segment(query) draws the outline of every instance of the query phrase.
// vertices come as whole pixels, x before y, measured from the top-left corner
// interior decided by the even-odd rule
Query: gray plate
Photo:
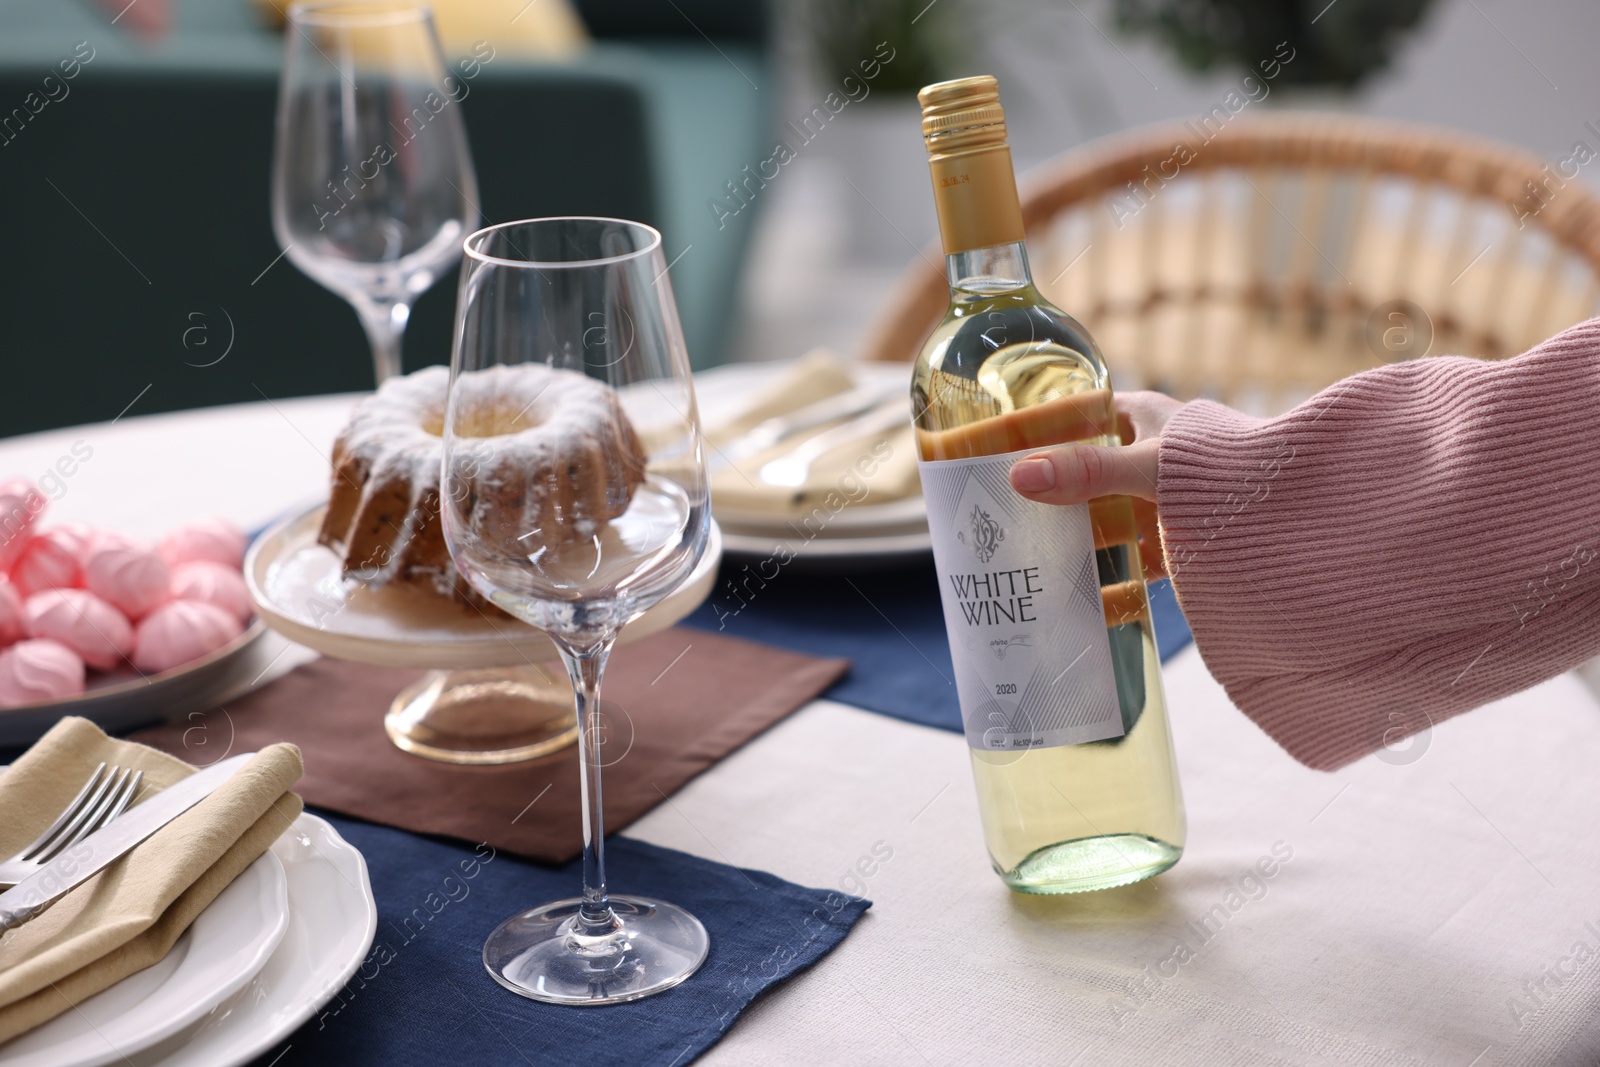
[[[130,671],[100,676],[100,684],[78,696],[0,710],[0,746],[28,745],[49,730],[62,716],[75,715],[90,719],[106,731],[115,731],[208,710],[267,682],[306,660],[299,647],[276,635],[257,618],[236,640],[204,657],[160,674],[142,677]]]

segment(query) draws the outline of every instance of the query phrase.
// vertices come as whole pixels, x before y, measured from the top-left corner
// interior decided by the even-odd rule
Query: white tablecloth
[[[1295,765],[1233,708],[1191,647],[1164,670],[1190,817],[1189,850],[1174,870],[1138,887],[1074,898],[1029,898],[1008,893],[986,866],[962,738],[818,700],[717,765],[628,831],[632,836],[809,884],[862,889],[876,904],[846,941],[815,968],[756,1004],[700,1062],[712,1064],[973,1064],[1300,1063],[1449,1065],[1600,1062],[1591,1026],[1600,1013],[1600,792],[1593,784],[1600,755],[1600,705],[1572,675],[1450,722],[1410,747],[1329,775]],[[50,515],[154,535],[183,517],[219,512],[254,527],[325,492],[327,449],[351,401],[343,396],[141,418],[0,442],[0,474],[40,475],[80,440],[94,450],[69,478]]]

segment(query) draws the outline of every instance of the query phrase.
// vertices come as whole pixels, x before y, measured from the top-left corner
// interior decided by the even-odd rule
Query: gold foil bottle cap
[[[997,79],[988,74],[932,84],[923,88],[917,96],[923,110],[922,131],[930,154],[959,149],[1004,144],[1007,137],[1004,112],[1001,106]]]
[[[931,84],[917,94],[923,111],[922,123],[944,251],[948,254],[1021,241],[1025,236],[996,78],[985,75]]]

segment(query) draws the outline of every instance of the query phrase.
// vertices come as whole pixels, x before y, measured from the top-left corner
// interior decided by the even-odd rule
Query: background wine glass
[[[461,114],[462,82],[448,73],[428,8],[414,3],[318,2],[295,4],[289,11],[277,119],[273,179],[273,224],[279,245],[300,270],[354,304],[371,343],[377,381],[401,373],[400,344],[413,302],[459,259],[461,239],[478,224],[477,188]]]
[[[600,1004],[636,999],[681,983],[704,961],[709,942],[702,924],[683,909],[650,898],[609,896],[605,879],[598,701],[603,670],[619,629],[684,582],[705,550],[710,526],[709,492],[689,367],[658,232],[641,224],[602,218],[558,218],[501,224],[466,238],[444,439],[442,513],[445,538],[457,567],[478,591],[504,610],[547,633],[559,648],[577,699],[584,817],[583,896],[546,904],[508,919],[485,942],[483,962],[497,981],[524,996],[557,1003]],[[496,465],[509,434],[529,428],[535,402],[484,403],[485,385],[506,368],[532,364],[607,383],[619,402],[607,419],[613,436],[628,422],[648,457],[644,477],[617,518],[601,523],[578,506],[563,507],[552,529],[527,529],[535,521],[501,503]],[[564,463],[528,491],[537,494],[594,488],[595,471],[573,476]],[[623,461],[614,446],[607,464]]]

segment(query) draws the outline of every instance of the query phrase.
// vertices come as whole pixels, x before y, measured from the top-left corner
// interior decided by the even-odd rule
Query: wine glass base
[[[564,674],[552,678],[537,667],[523,667],[453,671],[432,671],[397,695],[384,719],[385,728],[395,746],[415,755],[453,764],[481,765],[504,764],[537,758],[569,746],[579,738],[572,689]]]
[[[709,935],[692,914],[674,905],[645,897],[611,896],[610,904],[624,926],[620,943],[608,952],[588,953],[579,950],[572,936],[581,899],[560,900],[508,918],[490,935],[483,948],[483,961],[490,975],[509,990],[530,999],[574,1006],[595,1006],[636,1000],[676,986],[697,971],[709,951]]]

